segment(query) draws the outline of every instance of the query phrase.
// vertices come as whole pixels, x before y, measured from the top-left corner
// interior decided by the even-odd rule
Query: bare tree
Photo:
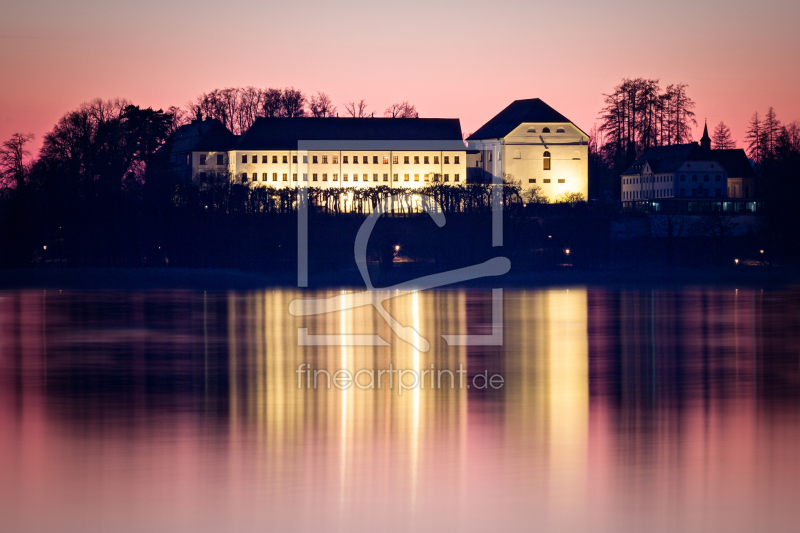
[[[406,100],[400,103],[394,103],[385,110],[384,117],[391,118],[417,118],[418,114],[415,106]]]
[[[9,140],[5,141],[0,148],[0,185],[7,187],[9,183],[15,183],[16,188],[19,192],[24,187],[25,175],[25,158],[31,155],[26,146],[35,136],[31,133],[24,134],[20,133],[14,133]]]
[[[306,98],[304,94],[299,90],[298,90],[291,87],[284,89],[281,98],[281,106],[282,116],[289,117],[301,117],[305,115]]]
[[[336,108],[333,104],[332,101],[328,95],[322,92],[318,92],[317,95],[311,97],[309,105],[309,111],[312,117],[330,117],[334,116],[336,112]]]
[[[734,149],[736,144],[732,137],[731,130],[722,120],[715,128],[712,135],[713,149]]]
[[[275,88],[269,88],[264,91],[263,116],[268,117],[276,117],[281,116],[282,108],[282,90]]]
[[[347,112],[351,117],[361,118],[367,116],[367,105],[366,100],[362,99],[357,103],[352,101],[345,103],[345,108]]]
[[[762,122],[757,110],[751,118],[746,134],[747,134],[746,139],[748,143],[748,155],[755,162],[757,170],[764,158],[764,148],[763,143],[764,139]]]

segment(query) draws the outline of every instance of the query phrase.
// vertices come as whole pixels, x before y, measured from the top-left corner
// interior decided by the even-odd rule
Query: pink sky
[[[587,131],[597,120],[604,92],[610,92],[623,76],[659,78],[663,86],[684,81],[697,105],[698,139],[705,117],[711,126],[724,119],[741,148],[748,117],[773,105],[783,122],[800,119],[800,70],[799,3],[787,0],[731,0],[663,2],[618,0],[603,3],[580,0],[548,5],[512,0],[483,3],[464,1],[384,3],[348,0],[334,6],[307,0],[277,4],[236,0],[227,3],[178,0],[146,0],[125,4],[94,0],[29,0],[4,6],[0,32],[0,140],[18,131],[37,135],[36,147],[60,116],[92,98],[124,97],[147,108],[184,104],[199,93],[228,86],[297,87],[308,93],[328,92],[342,113],[346,101],[364,98],[377,116],[392,102],[409,99],[424,117],[460,117],[464,132],[472,132],[514,99],[540,97]]]

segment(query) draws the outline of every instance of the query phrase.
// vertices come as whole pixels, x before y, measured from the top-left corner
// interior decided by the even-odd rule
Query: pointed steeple
[[[707,121],[706,119],[705,123],[703,135],[700,141],[700,146],[705,149],[707,150],[711,150],[711,140],[708,134]]]

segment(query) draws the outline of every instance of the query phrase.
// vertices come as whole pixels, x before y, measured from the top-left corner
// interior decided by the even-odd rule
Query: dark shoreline
[[[800,266],[740,266],[727,268],[650,268],[600,271],[558,270],[534,272],[511,272],[503,276],[486,278],[440,287],[445,288],[481,288],[532,289],[550,287],[589,286],[625,289],[712,287],[742,287],[776,289],[800,285]],[[293,272],[271,273],[255,273],[229,269],[169,269],[165,268],[117,269],[113,268],[55,269],[30,269],[0,270],[0,291],[27,289],[84,290],[170,290],[242,291],[275,288],[296,288],[296,276]],[[348,288],[357,290],[365,287],[357,270],[351,269],[310,276],[310,289]],[[434,273],[432,269],[416,265],[396,268],[389,272],[371,271],[375,287],[389,287],[398,283]]]

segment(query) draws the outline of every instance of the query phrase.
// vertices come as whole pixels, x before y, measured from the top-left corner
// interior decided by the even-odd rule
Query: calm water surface
[[[435,531],[728,532],[798,531],[800,521],[800,292],[722,289],[626,291],[575,288],[504,293],[504,346],[448,347],[441,334],[490,334],[491,291],[440,291],[411,294],[389,301],[387,307],[402,324],[416,327],[433,345],[424,353],[398,339],[374,310],[365,308],[313,317],[292,317],[286,310],[298,293],[291,290],[219,294],[178,291],[134,293],[0,292],[0,530],[4,532]],[[403,391],[396,388],[298,388],[297,367],[303,363],[316,370],[445,369],[465,369],[468,383],[484,372],[504,376],[503,388],[429,387]],[[298,327],[314,334],[379,334],[389,346],[298,346]]]

